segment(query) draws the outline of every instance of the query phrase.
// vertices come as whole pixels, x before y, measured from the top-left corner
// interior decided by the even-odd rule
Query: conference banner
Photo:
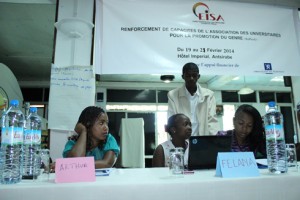
[[[96,71],[100,74],[180,74],[184,64],[188,62],[195,62],[199,67],[201,74],[228,75],[261,75],[270,74],[275,75],[300,76],[299,31],[299,17],[297,9],[270,5],[220,1],[198,1],[186,0],[182,1],[166,0],[99,0],[97,5],[96,38],[100,45],[96,45]]]

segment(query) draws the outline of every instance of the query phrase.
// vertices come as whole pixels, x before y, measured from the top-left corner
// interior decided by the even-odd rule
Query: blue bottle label
[[[4,145],[12,145],[23,144],[23,128],[21,127],[3,127],[2,130],[2,139],[1,144]]]
[[[265,126],[266,140],[283,140],[284,138],[284,132],[283,127],[282,125],[270,124],[272,125],[267,125]]]

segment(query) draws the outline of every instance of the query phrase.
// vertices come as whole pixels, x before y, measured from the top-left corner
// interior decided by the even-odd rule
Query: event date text
[[[233,49],[228,49],[212,48],[185,48],[177,47],[177,51],[180,52],[191,52],[208,53],[225,53],[232,54],[236,51]]]

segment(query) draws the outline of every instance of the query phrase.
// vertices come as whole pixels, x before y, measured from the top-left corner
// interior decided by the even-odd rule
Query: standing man
[[[214,94],[211,90],[201,87],[199,83],[197,82],[200,77],[199,70],[198,66],[194,63],[186,63],[182,69],[182,77],[185,81],[185,84],[181,87],[172,90],[168,92],[168,117],[178,113],[183,113],[191,119],[192,125],[192,135],[216,135],[219,129],[218,121],[216,115],[216,102]]]

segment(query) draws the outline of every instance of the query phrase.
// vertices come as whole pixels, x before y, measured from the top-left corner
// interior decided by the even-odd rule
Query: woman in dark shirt
[[[228,135],[232,136],[232,151],[237,152],[244,152],[253,151],[255,158],[266,158],[266,148],[265,137],[262,118],[258,110],[252,106],[247,104],[242,104],[244,105],[239,106],[235,113],[233,120],[234,129],[226,131],[219,131],[216,135]]]

